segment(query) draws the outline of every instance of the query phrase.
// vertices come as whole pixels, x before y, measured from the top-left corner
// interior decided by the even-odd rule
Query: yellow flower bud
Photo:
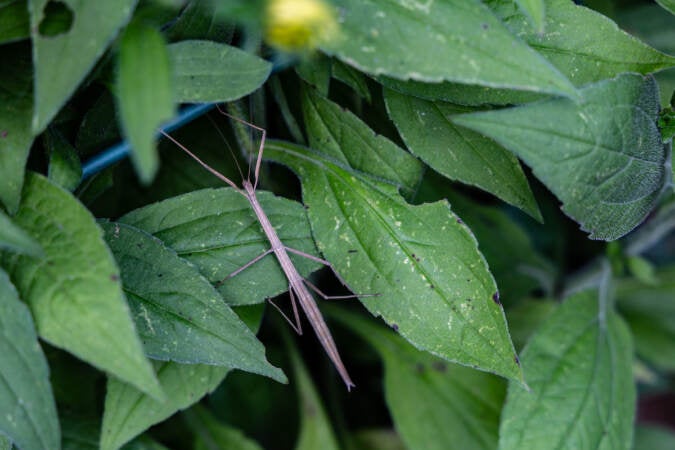
[[[321,0],[268,0],[265,18],[265,36],[268,43],[283,50],[293,52],[302,52],[312,50],[330,39],[338,37],[338,27],[333,8]]]

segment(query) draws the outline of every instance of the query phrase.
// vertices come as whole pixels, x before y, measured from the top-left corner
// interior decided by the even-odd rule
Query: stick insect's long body
[[[307,287],[306,282],[299,273],[290,259],[288,252],[290,251],[331,266],[328,262],[315,257],[284,246],[255,195],[266,131],[247,122],[241,121],[262,131],[263,135],[255,170],[253,184],[248,180],[244,180],[242,184],[244,189],[239,188],[234,182],[211,167],[168,134],[161,133],[173,142],[208,171],[243,195],[249,202],[270,244],[271,248],[234,272],[230,274],[227,278],[234,276],[269,253],[274,253],[289,283],[289,291],[298,328],[296,329],[300,334],[299,321],[294,300],[296,298],[315,332],[321,344],[349,390],[355,386],[350,377],[340,357],[336,345],[328,327],[323,318],[313,297]],[[333,297],[336,298],[346,298],[351,296]],[[236,120],[242,120],[232,117]]]
[[[245,180],[243,184],[246,196],[262,227],[274,253],[289,283],[289,291],[294,292],[299,304],[306,315],[321,344],[338,371],[349,391],[354,385],[341,359],[333,338],[323,318],[313,297],[309,291],[303,279],[290,259],[286,248],[283,244],[258,201],[254,188],[249,181]]]

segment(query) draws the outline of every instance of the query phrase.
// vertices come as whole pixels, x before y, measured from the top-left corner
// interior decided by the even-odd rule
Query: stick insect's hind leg
[[[234,271],[215,284],[216,288],[220,287],[225,281],[237,275],[247,268],[251,266],[269,254],[273,252],[273,249],[270,248],[247,263]]]
[[[273,305],[282,316],[285,319],[298,335],[302,335],[302,328],[294,292],[292,286],[289,285],[289,293],[295,321],[295,323],[289,319],[287,315],[282,311],[280,307],[273,302],[272,299],[268,299],[269,303]]]
[[[310,254],[289,247],[285,247],[286,250],[290,252],[314,261],[329,267],[334,274],[341,283],[342,284],[349,289],[351,289],[344,279],[339,274],[335,269],[333,265],[328,261]],[[302,279],[312,290],[325,299],[342,299],[362,297],[370,297],[379,296],[379,293],[373,294],[357,294],[342,296],[329,296],[320,291],[318,288],[306,279]]]

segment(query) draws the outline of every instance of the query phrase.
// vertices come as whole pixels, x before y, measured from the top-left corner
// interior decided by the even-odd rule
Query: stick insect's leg
[[[221,280],[215,284],[216,288],[221,286],[226,280],[233,277],[237,275],[247,268],[254,264],[260,260],[264,257],[273,252],[273,249],[270,248],[247,263],[233,272],[229,274]]]
[[[295,295],[291,286],[289,284],[289,291],[295,322],[291,321],[286,314],[282,311],[280,307],[275,304],[271,299],[268,300],[277,310],[284,318],[294,330],[298,335],[302,335],[302,328],[300,320],[296,302]]]
[[[325,294],[321,290],[308,280],[303,278],[303,282],[311,289],[321,297],[326,300],[333,300],[346,299],[362,297],[374,296],[378,296],[380,294],[370,294],[360,295],[352,294],[348,295],[330,296]]]

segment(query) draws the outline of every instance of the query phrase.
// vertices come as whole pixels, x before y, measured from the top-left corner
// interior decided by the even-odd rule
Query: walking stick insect
[[[231,180],[207,164],[168,134],[162,131],[163,135],[191,157],[204,168],[246,198],[255,214],[270,245],[270,248],[224,278],[216,286],[235,276],[273,252],[288,281],[290,298],[294,317],[294,322],[289,319],[278,306],[270,300],[271,304],[278,310],[296,332],[301,335],[302,331],[296,300],[305,314],[320,342],[345,384],[348,391],[355,387],[342,361],[333,338],[315,301],[309,290],[310,289],[325,299],[342,299],[359,297],[355,295],[329,296],[325,294],[310,282],[301,276],[289,257],[289,252],[302,256],[330,267],[341,282],[346,286],[345,282],[335,270],[330,262],[284,245],[278,235],[261,206],[256,195],[256,190],[259,179],[259,174],[266,137],[266,130],[242,119],[233,116],[219,109],[221,114],[261,132],[261,139],[254,171],[253,183],[250,179],[250,165],[248,177],[242,181],[243,189],[239,187]],[[379,294],[366,294],[361,296],[375,296]]]

